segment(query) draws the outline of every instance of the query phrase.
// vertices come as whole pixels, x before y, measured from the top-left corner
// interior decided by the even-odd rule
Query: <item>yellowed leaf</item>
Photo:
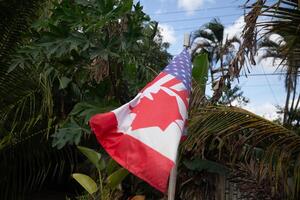
[[[143,195],[137,195],[132,198],[129,200],[145,200],[145,196]]]

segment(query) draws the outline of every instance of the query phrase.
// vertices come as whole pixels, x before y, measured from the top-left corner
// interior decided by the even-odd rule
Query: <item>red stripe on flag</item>
[[[188,107],[188,94],[187,90],[178,91],[174,89],[172,89],[172,87],[179,83],[181,83],[183,82],[179,80],[175,77],[170,81],[169,81],[161,86],[166,87],[168,88],[174,92],[178,95],[180,96],[184,103],[186,107],[187,109]],[[162,74],[165,74],[163,71]]]
[[[147,182],[154,187],[162,192],[166,192],[167,188],[169,175],[174,162],[169,159],[145,144],[134,138],[129,135],[117,132],[117,120],[115,114],[112,112],[108,112],[110,113],[98,114],[92,117],[90,121],[90,125],[97,138],[99,142],[111,157],[117,162],[129,171]]]

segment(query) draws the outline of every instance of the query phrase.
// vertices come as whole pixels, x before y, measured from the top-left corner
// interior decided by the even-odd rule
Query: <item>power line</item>
[[[239,6],[224,6],[222,7],[213,7],[198,9],[192,11],[195,12],[202,12],[208,10],[221,10],[231,8],[243,8]],[[185,13],[188,11],[184,10],[176,10],[174,11],[169,11],[165,12],[155,13],[149,14],[152,15],[167,15],[172,14]]]
[[[214,18],[218,17],[216,18],[221,18],[235,16],[242,16],[241,13],[236,14],[238,13],[234,14],[224,15],[216,16],[202,17],[194,18],[182,19],[168,20],[164,21],[160,21],[161,23],[165,23],[180,22],[191,21],[195,21],[203,19],[210,19]]]
[[[174,29],[175,33],[177,31],[185,31],[195,29],[197,29],[201,26],[194,26],[192,27],[185,27]],[[227,26],[228,25],[243,24],[243,22],[235,22],[231,23],[225,23],[221,25]]]
[[[262,66],[263,73],[266,80],[269,88],[271,92],[273,97],[275,100],[277,104],[279,104],[278,101],[278,100],[272,88],[268,78],[266,75],[265,71]]]
[[[255,74],[246,74],[248,75],[244,74],[238,76],[241,76],[245,77],[256,76],[274,76],[281,75],[285,75],[288,73],[259,73]],[[299,77],[300,75],[300,74],[298,75]]]
[[[285,75],[288,73],[264,73],[266,74],[262,73],[257,73],[255,74],[241,74],[237,77],[255,77],[270,76],[274,76]],[[300,74],[297,75],[300,76]]]
[[[269,86],[266,84],[255,84],[251,85],[248,85],[240,86],[241,88],[250,87],[260,87]],[[283,87],[283,84],[273,84],[273,86],[278,87],[280,86]]]

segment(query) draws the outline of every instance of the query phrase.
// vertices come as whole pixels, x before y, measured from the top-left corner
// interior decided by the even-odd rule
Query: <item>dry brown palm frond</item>
[[[197,82],[193,80],[193,88],[191,92],[191,97],[189,103],[189,107],[190,113],[192,113],[200,107],[207,104],[207,100],[205,95],[204,92],[201,87]]]
[[[220,106],[206,106],[193,113],[193,117],[189,122],[189,136],[183,147],[183,151],[189,152],[194,156],[204,156],[203,151],[209,151],[219,155],[218,159],[228,164],[239,163],[242,161],[246,161],[254,157],[263,167],[267,166],[268,170],[268,176],[273,177],[277,184],[276,186],[283,185],[284,189],[296,197],[300,191],[299,185],[300,173],[300,158],[299,154],[300,150],[300,136],[294,133],[280,125],[267,120],[241,108]],[[290,178],[293,183],[288,185]]]
[[[257,51],[257,46],[256,42],[264,39],[265,36],[271,33],[276,33],[282,36],[286,42],[286,48],[282,49],[281,53],[284,57],[288,57],[289,55],[297,53],[300,48],[299,44],[300,32],[299,25],[300,17],[300,13],[299,6],[297,1],[287,0],[267,1],[269,0],[258,0],[253,4],[248,6],[249,1],[246,2],[245,8],[249,11],[245,17],[245,26],[243,30],[242,36],[243,40],[241,52],[244,50],[246,51],[242,55],[250,57],[251,64],[255,64],[254,56]],[[295,58],[298,56],[299,59],[300,54],[297,54],[297,56],[292,56]],[[257,34],[257,30],[259,30],[261,34]]]
[[[256,59],[260,53],[258,52],[262,46],[267,53],[261,58],[272,57],[275,59],[279,58],[281,61],[278,66],[286,70],[286,77],[285,82],[287,94],[286,97],[286,101],[284,111],[283,123],[290,126],[295,119],[289,116],[289,113],[291,113],[298,109],[298,103],[294,104],[295,98],[297,81],[297,76],[300,66],[300,16],[299,1],[293,0],[278,0],[274,1],[268,0],[261,0],[249,1],[251,0],[245,2],[245,9],[247,13],[244,18],[245,24],[242,34],[242,41],[239,49],[229,66],[231,78],[238,77],[242,69],[249,71],[249,67],[252,65],[256,65]],[[277,44],[274,40],[272,47],[270,41],[267,44],[265,40],[272,34],[278,34],[283,40]],[[289,104],[291,100],[293,103]]]
[[[275,188],[275,182],[268,175],[268,168],[266,167],[262,168],[253,158],[248,162],[234,165],[233,169],[229,176],[227,180],[231,183],[237,184],[236,185],[241,194],[241,198],[249,199],[280,200],[284,199],[284,191],[276,191],[272,188]]]
[[[100,83],[105,78],[109,75],[109,65],[107,61],[101,58],[98,58],[98,57],[94,59],[91,64],[88,68],[90,72],[90,79],[93,80],[94,80],[98,83]]]
[[[244,28],[242,32],[242,41],[239,49],[231,63],[231,67],[233,72],[233,76],[237,76],[239,75],[242,68],[245,67],[245,70],[249,71],[249,64],[251,64],[256,65],[255,58],[254,59],[256,49],[257,27],[256,29],[257,23],[258,17],[259,17],[262,11],[262,7],[266,2],[266,0],[258,0],[252,5],[252,9],[248,12],[244,18],[245,22],[245,24]]]

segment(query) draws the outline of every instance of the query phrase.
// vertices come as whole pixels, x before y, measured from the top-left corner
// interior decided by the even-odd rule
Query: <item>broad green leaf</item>
[[[193,66],[192,75],[193,77],[197,82],[200,86],[201,87],[201,91],[203,91],[203,95],[205,93],[205,89],[208,78],[208,71],[209,65],[208,56],[206,53],[202,53],[202,54],[196,56],[193,62]]]
[[[88,158],[90,162],[91,162],[95,165],[98,170],[102,170],[105,166],[104,167],[104,162],[101,161],[101,154],[89,148],[80,146],[77,146],[77,147],[80,151],[82,153]]]
[[[126,169],[122,168],[119,169],[113,173],[107,178],[108,184],[111,188],[114,188],[120,184],[126,177],[129,173]]]
[[[94,193],[98,190],[97,185],[94,180],[90,177],[84,174],[78,173],[73,173],[72,176],[89,194],[93,194]]]

